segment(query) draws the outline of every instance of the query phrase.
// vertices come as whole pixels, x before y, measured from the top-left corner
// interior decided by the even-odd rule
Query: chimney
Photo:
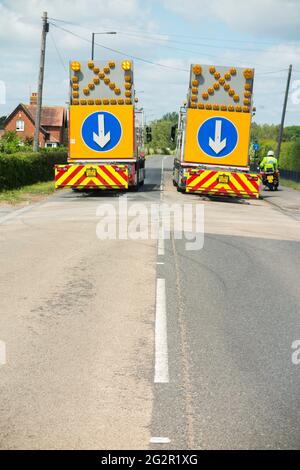
[[[37,105],[37,98],[38,94],[35,92],[33,92],[30,97],[30,105]]]

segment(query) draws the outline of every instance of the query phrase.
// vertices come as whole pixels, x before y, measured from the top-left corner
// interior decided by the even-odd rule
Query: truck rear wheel
[[[185,193],[186,189],[181,187],[178,185],[177,186],[177,191],[181,193]]]

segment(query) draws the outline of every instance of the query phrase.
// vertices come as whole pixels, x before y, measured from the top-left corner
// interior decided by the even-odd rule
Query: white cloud
[[[20,102],[28,102],[30,91],[36,91],[38,70],[42,12],[46,9],[51,17],[65,20],[71,23],[56,22],[58,25],[88,39],[91,39],[91,32],[105,29],[123,31],[134,30],[158,33],[166,30],[163,19],[159,20],[159,15],[153,16],[150,0],[91,0],[87,2],[52,0],[13,0],[0,2],[0,80],[5,81],[7,104],[0,107],[0,115],[8,113]],[[279,122],[287,73],[260,75],[261,72],[286,69],[291,62],[295,69],[300,71],[300,42],[287,43],[282,40],[281,44],[266,46],[260,51],[250,50],[246,52],[229,46],[225,49],[196,47],[189,44],[165,43],[171,48],[165,49],[159,41],[151,42],[151,36],[144,37],[119,34],[113,36],[97,36],[96,41],[102,44],[135,56],[141,57],[181,69],[189,69],[189,64],[195,62],[241,66],[255,66],[257,73],[255,83],[255,101],[258,108],[257,121]],[[146,108],[150,120],[169,111],[176,111],[186,97],[189,73],[154,66],[135,60],[135,81],[136,89],[144,92],[139,94],[140,104]],[[47,38],[46,67],[44,93],[44,103],[53,104],[64,104],[68,97],[68,73],[65,69],[71,59],[84,60],[89,58],[91,45],[79,38],[62,31],[50,24],[50,33]],[[186,15],[190,11],[197,21],[204,14],[210,15],[210,19],[227,17],[226,21],[238,22],[252,8],[251,4],[258,4],[257,0],[249,0],[247,10],[243,1],[243,13],[239,3],[228,0],[221,5],[228,10],[215,13],[216,6],[221,2],[202,0],[203,13],[196,6],[200,3],[191,0],[187,0],[183,3],[176,0],[163,0],[178,11]],[[275,27],[278,14],[276,5],[282,5],[281,0],[261,0],[261,9],[255,9],[257,15],[266,16],[267,4],[273,3],[272,17]],[[296,122],[299,118],[299,106],[289,101],[287,119]],[[111,58],[116,59],[123,57],[96,46],[96,57],[106,60]],[[295,4],[294,1],[284,1],[286,5]],[[59,57],[53,42],[53,38],[59,52]],[[285,19],[283,14],[283,21],[287,23],[288,13]],[[185,24],[188,32],[189,21]],[[272,21],[266,20],[266,26]],[[292,79],[300,78],[299,74]],[[166,32],[163,37],[168,39]],[[258,17],[257,22],[263,22]]]
[[[86,59],[90,57],[91,46],[90,42],[92,31],[96,32],[108,29],[126,29],[129,24],[137,24],[146,31],[153,30],[156,26],[142,0],[91,0],[84,2],[73,0],[28,0],[24,1],[18,0],[0,1],[0,79],[5,83],[7,91],[7,100],[5,106],[1,105],[0,115],[8,113],[20,102],[29,102],[29,91],[36,91],[38,71],[42,11],[47,11],[50,18],[62,19],[67,23],[56,21],[56,24],[87,39],[86,41],[62,31],[50,24],[50,32],[47,36],[46,63],[44,89],[44,102],[51,104],[62,104],[68,99],[68,87],[66,83],[67,71],[62,67],[61,60],[67,68],[68,61],[74,58]],[[136,54],[146,55],[151,53],[151,44],[142,49],[137,43],[136,39],[117,36],[97,36],[95,41],[104,45]],[[116,56],[112,53],[96,46],[96,53],[99,58],[107,59]],[[59,52],[55,48],[54,41]]]
[[[184,0],[163,0],[165,7],[174,12],[192,21],[197,21],[203,18],[212,16],[228,25],[230,27],[237,31],[267,36],[272,35],[278,37],[292,39],[300,39],[300,4],[299,0],[249,0],[245,1],[229,0]]]

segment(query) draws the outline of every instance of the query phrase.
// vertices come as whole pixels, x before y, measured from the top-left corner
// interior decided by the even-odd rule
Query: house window
[[[24,131],[25,126],[24,125],[24,121],[22,120],[17,120],[16,123],[16,131]]]

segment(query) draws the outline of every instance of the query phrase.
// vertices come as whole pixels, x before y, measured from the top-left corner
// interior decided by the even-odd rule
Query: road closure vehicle
[[[175,140],[177,127],[177,139],[176,156],[174,161],[173,180],[179,191],[220,196],[229,196],[253,198],[259,198],[260,175],[250,172],[249,146],[252,109],[252,98],[254,70],[249,68],[222,67],[195,64],[191,66],[189,88],[187,102],[180,110],[178,126],[172,127],[171,140]]]
[[[144,183],[145,175],[144,133],[143,110],[136,110],[135,104],[137,100],[134,95],[133,64],[130,60],[104,62],[91,60],[85,63],[76,61],[70,62],[70,96],[69,119],[69,146],[68,165],[55,165],[55,188],[62,188],[68,187],[74,189],[136,189]],[[147,140],[151,140],[151,135],[148,131]]]

